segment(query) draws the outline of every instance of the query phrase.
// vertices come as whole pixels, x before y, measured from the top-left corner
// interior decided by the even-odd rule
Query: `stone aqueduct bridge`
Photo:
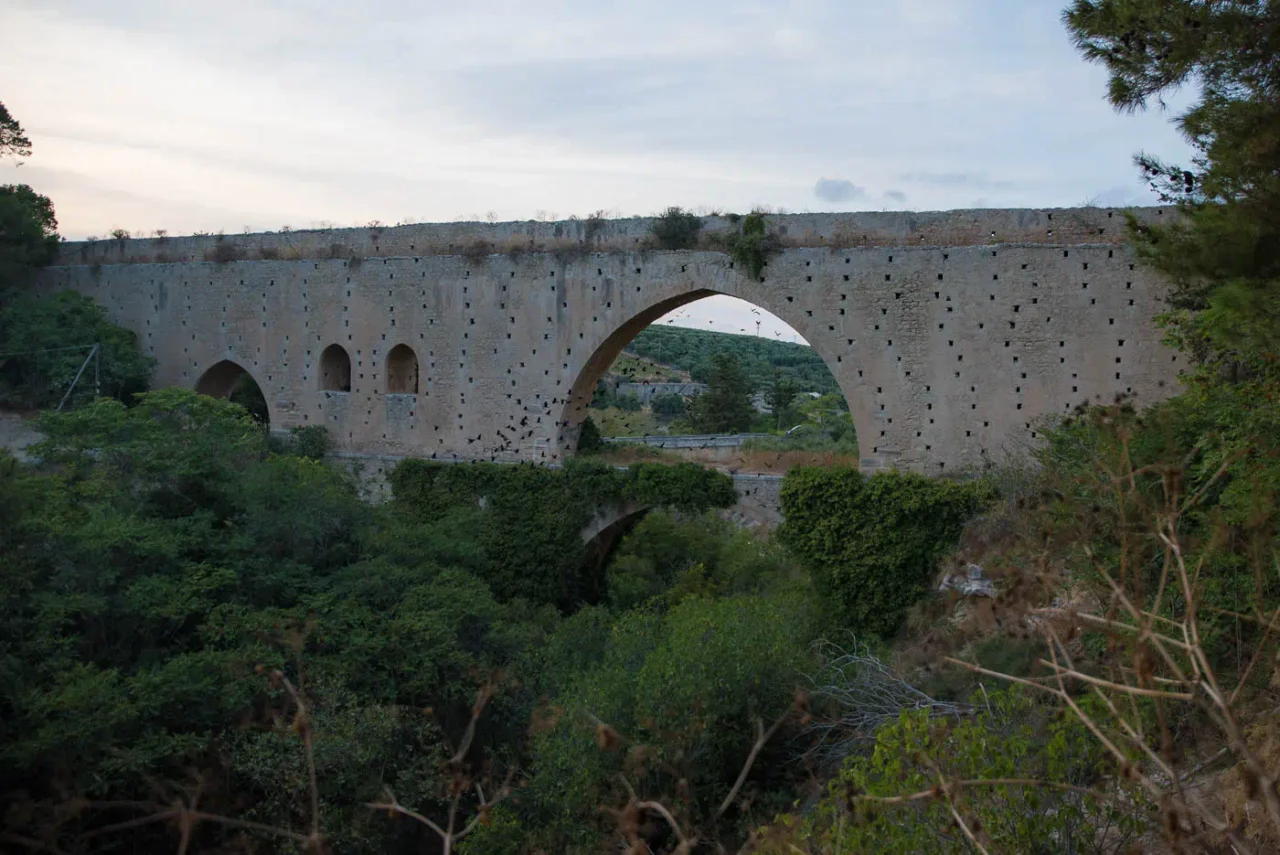
[[[865,468],[896,466],[936,472],[981,465],[1033,440],[1041,418],[1128,391],[1147,403],[1176,391],[1179,357],[1161,345],[1152,318],[1161,308],[1162,282],[1136,265],[1123,240],[1123,212],[1097,208],[772,216],[767,222],[786,247],[753,279],[720,252],[644,250],[650,220],[432,224],[382,228],[66,243],[56,265],[41,273],[42,288],[72,288],[94,297],[159,360],[155,382],[226,395],[242,371],[251,374],[265,394],[273,428],[325,424],[343,452],[556,462],[571,454],[597,380],[630,338],[666,312],[710,294],[733,295],[773,313],[797,330],[830,367],[850,403]],[[1174,212],[1151,208],[1134,212],[1155,221]],[[709,218],[706,233],[731,227],[726,219]]]

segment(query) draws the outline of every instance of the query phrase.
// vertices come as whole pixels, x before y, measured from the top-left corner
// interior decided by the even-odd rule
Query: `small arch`
[[[199,394],[227,399],[244,407],[260,423],[269,425],[271,420],[268,406],[262,389],[247,369],[232,360],[222,360],[207,370],[197,382],[195,389]]]
[[[386,364],[387,394],[417,394],[419,387],[419,365],[415,352],[406,344],[396,344],[387,355]]]
[[[347,352],[341,345],[331,344],[322,352],[320,364],[321,369],[320,378],[320,389],[330,391],[351,392],[351,361]]]

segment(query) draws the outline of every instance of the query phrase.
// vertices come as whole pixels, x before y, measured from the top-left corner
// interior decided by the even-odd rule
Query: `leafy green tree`
[[[104,309],[90,298],[71,290],[47,296],[30,293],[21,294],[0,309],[0,351],[17,354],[0,360],[0,398],[12,403],[33,407],[47,407],[58,404],[95,343],[101,344],[96,375],[104,395],[125,400],[146,389],[155,363],[154,359],[140,350],[135,333],[110,322]],[[92,397],[94,391],[95,369],[90,365],[76,387],[76,399],[82,401]]]
[[[799,391],[793,384],[783,378],[780,372],[775,371],[774,378],[764,391],[764,401],[769,410],[775,417],[775,429],[781,429],[783,417],[789,410],[798,395]]]
[[[717,354],[712,357],[707,391],[691,400],[689,407],[690,420],[698,431],[708,433],[735,433],[747,430],[756,414],[750,400],[751,388],[745,374],[730,354]]]
[[[37,193],[27,185],[0,185],[0,288],[14,287],[31,270],[51,263],[55,256],[58,244],[57,223],[52,203],[49,198]]]
[[[7,157],[17,158],[30,157],[32,148],[30,140],[26,136],[19,122],[11,114],[1,101],[0,104],[0,158]]]
[[[57,224],[52,203],[47,197],[36,193],[28,185],[0,185],[0,299],[32,268],[52,262],[59,239],[56,233]],[[29,157],[32,151],[31,143],[20,124],[0,102],[0,160],[7,157],[18,159]]]
[[[1096,519],[1099,510],[1108,523],[1084,534],[1097,554],[1112,554],[1120,548],[1115,526],[1127,509],[1114,507],[1115,497],[1104,488],[1098,466],[1131,465],[1139,471],[1179,472],[1185,489],[1201,497],[1180,524],[1206,542],[1223,535],[1237,542],[1271,542],[1278,522],[1273,498],[1280,483],[1280,268],[1280,101],[1276,74],[1280,8],[1250,0],[1141,2],[1137,0],[1074,0],[1063,17],[1081,55],[1109,71],[1109,102],[1121,111],[1137,111],[1177,90],[1194,96],[1174,121],[1193,150],[1190,164],[1171,164],[1144,153],[1135,160],[1155,191],[1177,209],[1155,225],[1129,218],[1129,231],[1142,263],[1171,280],[1168,311],[1160,318],[1170,342],[1191,357],[1192,369],[1183,373],[1183,393],[1138,413],[1130,406],[1092,408],[1048,437],[1048,473],[1072,483],[1071,501],[1056,503],[1059,520]],[[1228,628],[1210,609],[1267,608],[1277,597],[1275,574],[1258,568],[1255,554],[1229,550],[1206,550],[1203,625],[1211,655],[1225,659],[1250,644],[1252,627]],[[1231,534],[1213,533],[1221,525]]]
[[[581,425],[577,449],[581,453],[590,453],[598,451],[605,447],[600,431],[591,416],[587,416]]]
[[[642,409],[642,405],[637,395],[633,393],[619,394],[615,400],[614,405],[619,409],[625,412],[638,412]]]
[[[655,416],[664,421],[669,421],[684,417],[687,411],[685,399],[677,394],[664,393],[653,396],[650,405]]]

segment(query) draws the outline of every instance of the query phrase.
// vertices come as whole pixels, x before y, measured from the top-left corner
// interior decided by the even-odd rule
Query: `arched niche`
[[[351,360],[346,350],[341,345],[334,343],[325,348],[321,355],[319,388],[326,391],[351,392]]]
[[[265,424],[271,424],[270,409],[263,390],[251,373],[238,363],[232,360],[222,360],[205,371],[196,384],[195,390],[200,394],[227,399],[244,407],[259,421]]]
[[[415,352],[406,344],[397,344],[389,352],[386,359],[386,393],[391,394],[417,394],[419,390],[419,364]]]

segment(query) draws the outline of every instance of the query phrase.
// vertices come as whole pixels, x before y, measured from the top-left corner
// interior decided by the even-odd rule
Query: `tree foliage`
[[[764,269],[770,259],[782,250],[782,243],[779,237],[767,228],[765,212],[758,210],[754,210],[742,219],[735,229],[727,232],[715,233],[716,242],[728,252],[738,269],[746,276],[756,279],[761,278]]]
[[[668,393],[664,393],[653,396],[650,405],[655,416],[667,421],[684,417],[687,411],[686,401],[681,395]]]
[[[810,815],[783,820],[810,850],[870,853],[968,853],[976,850],[955,821],[951,808],[956,804],[991,852],[1126,853],[1153,821],[1152,805],[1118,785],[1098,743],[1077,719],[1055,717],[1053,708],[1035,702],[1019,687],[989,693],[981,710],[969,720],[935,720],[925,711],[903,712],[897,721],[877,729],[870,752],[853,755],[826,787],[826,795]],[[983,784],[994,780],[1050,781],[1054,786]],[[938,780],[969,783],[944,796]],[[937,794],[900,803],[895,797],[931,791]],[[1103,784],[1095,794],[1087,788]]]
[[[636,466],[626,470],[577,462],[560,469],[406,463],[393,474],[394,500],[380,507],[363,503],[347,477],[306,455],[317,443],[299,438],[287,454],[274,453],[261,426],[238,404],[174,388],[142,394],[132,408],[107,399],[40,420],[46,439],[32,449],[38,464],[27,468],[0,454],[0,788],[4,793],[4,833],[60,840],[116,823],[121,809],[65,813],[66,795],[145,806],[162,789],[184,790],[200,769],[202,809],[289,830],[306,824],[310,761],[315,763],[323,837],[340,851],[419,851],[429,843],[424,827],[401,827],[363,806],[391,788],[404,803],[445,822],[458,764],[449,757],[467,732],[481,687],[498,693],[479,721],[473,774],[533,763],[526,731],[540,694],[584,712],[576,688],[605,651],[600,628],[632,619],[587,604],[581,530],[600,505],[665,506],[695,515],[690,523],[659,515],[685,534],[719,532],[665,554],[644,553],[651,572],[678,585],[686,558],[710,568],[659,607],[675,614],[654,637],[651,675],[637,697],[665,717],[662,682],[678,672],[686,682],[680,706],[663,726],[695,746],[736,747],[739,735],[706,722],[737,722],[785,689],[804,625],[764,577],[786,572],[783,557],[756,558],[753,546],[696,515],[736,500],[730,478],[692,466]],[[276,670],[294,675],[306,699],[313,754],[281,720],[303,727]],[[165,845],[162,822],[121,831],[120,845],[146,852]],[[533,821],[525,809],[503,804],[503,822],[475,838],[476,847],[501,846],[501,828]],[[196,829],[193,849],[228,844],[215,823]],[[716,674],[720,666],[756,676],[726,694]],[[714,701],[700,719],[684,702],[692,696]],[[710,787],[724,787],[724,768],[704,768]],[[696,673],[683,664],[700,651],[714,653]],[[607,569],[594,580],[603,598]]]
[[[978,511],[991,492],[982,482],[960,483],[904,473],[878,473],[867,478],[855,469],[795,469],[784,478],[781,501],[785,517],[778,536],[809,566],[819,589],[839,608],[845,623],[856,632],[887,636],[898,630],[907,609],[925,593],[935,573],[935,564],[944,551],[956,543],[963,524]]]
[[[684,250],[696,247],[703,225],[702,218],[677,206],[667,208],[665,212],[654,219],[649,228],[649,235],[652,242],[658,249],[673,250]]]
[[[396,504],[415,520],[432,524],[465,526],[472,534],[470,566],[503,601],[518,597],[571,609],[573,603],[599,601],[604,583],[586,558],[589,549],[580,536],[600,507],[621,509],[630,503],[695,511],[733,505],[737,496],[729,476],[691,464],[674,465],[636,464],[622,471],[604,463],[573,459],[560,469],[490,464],[455,465],[408,459],[397,466],[390,479]]]
[[[707,391],[692,398],[688,405],[690,420],[696,431],[707,433],[736,433],[748,430],[756,414],[750,399],[752,390],[748,379],[735,360],[729,354],[716,354],[712,359]]]
[[[1280,14],[1272,5],[1245,0],[1209,3],[1194,0],[1076,0],[1063,15],[1077,46],[1086,59],[1103,64],[1109,72],[1109,99],[1118,110],[1135,111],[1189,83],[1199,97],[1176,119],[1177,126],[1194,150],[1191,164],[1173,165],[1145,153],[1136,162],[1164,201],[1175,203],[1180,216],[1163,225],[1144,225],[1130,219],[1130,233],[1144,262],[1170,277],[1176,285],[1165,320],[1173,340],[1207,365],[1210,377],[1275,377],[1280,327],[1280,165],[1280,102],[1276,71],[1280,42]]]
[[[96,375],[100,381],[102,394],[124,400],[147,388],[155,359],[141,352],[134,333],[111,322],[102,308],[90,298],[70,290],[48,296],[22,292],[0,309],[0,352],[15,354],[0,357],[0,401],[27,407],[48,407],[58,404],[95,343],[102,345]],[[95,369],[90,366],[77,386],[74,399],[81,401],[93,398]]]
[[[0,158],[7,157],[17,158],[30,157],[32,148],[31,143],[20,124],[12,115],[2,102],[0,102]]]
[[[8,287],[18,283],[19,279],[31,269],[48,265],[54,258],[58,247],[57,222],[52,203],[47,197],[37,193],[27,185],[0,185],[0,285]]]
[[[708,382],[713,357],[718,353],[729,353],[747,375],[753,391],[765,388],[777,372],[800,390],[841,395],[839,387],[826,363],[807,345],[742,335],[670,326],[653,325],[640,332],[627,347],[628,351],[690,373],[695,382]]]

